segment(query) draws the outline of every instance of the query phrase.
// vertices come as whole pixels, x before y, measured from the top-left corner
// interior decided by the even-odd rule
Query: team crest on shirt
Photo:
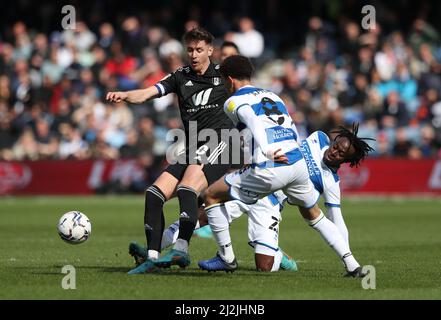
[[[220,84],[221,80],[219,77],[215,77],[214,79],[213,77],[213,85],[218,86]]]

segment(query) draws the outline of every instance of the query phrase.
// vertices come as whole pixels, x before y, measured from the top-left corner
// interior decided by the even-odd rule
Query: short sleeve
[[[339,183],[339,181],[335,182],[334,182],[329,185],[325,185],[323,193],[323,195],[325,202],[325,206],[332,207],[340,207],[341,195]]]
[[[176,93],[178,87],[177,80],[177,76],[176,72],[170,74],[166,77],[154,85],[158,90],[160,96],[164,96],[168,94],[173,92]]]
[[[249,104],[245,103],[240,104],[236,99],[230,98],[225,102],[224,107],[224,111],[227,115],[233,122],[236,125],[241,122],[240,118],[238,113],[239,109],[245,106],[249,106]]]

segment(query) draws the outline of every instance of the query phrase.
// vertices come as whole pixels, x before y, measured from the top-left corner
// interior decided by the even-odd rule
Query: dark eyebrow
[[[345,150],[341,144],[337,143],[336,146],[337,144],[337,148],[339,152],[343,152],[344,153],[350,150],[350,149],[352,145],[350,142],[349,145],[347,149]]]

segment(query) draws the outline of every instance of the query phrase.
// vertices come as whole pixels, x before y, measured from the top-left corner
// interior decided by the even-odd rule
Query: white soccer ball
[[[58,232],[62,240],[66,241],[68,243],[73,244],[77,244],[85,242],[90,236],[91,232],[91,225],[90,221],[86,215],[78,211],[71,211],[64,214],[60,219],[58,225]]]

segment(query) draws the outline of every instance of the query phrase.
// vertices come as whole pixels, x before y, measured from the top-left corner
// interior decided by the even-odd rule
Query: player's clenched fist
[[[126,92],[109,92],[106,97],[106,101],[107,100],[111,102],[115,102],[118,103],[126,100],[128,95]]]

